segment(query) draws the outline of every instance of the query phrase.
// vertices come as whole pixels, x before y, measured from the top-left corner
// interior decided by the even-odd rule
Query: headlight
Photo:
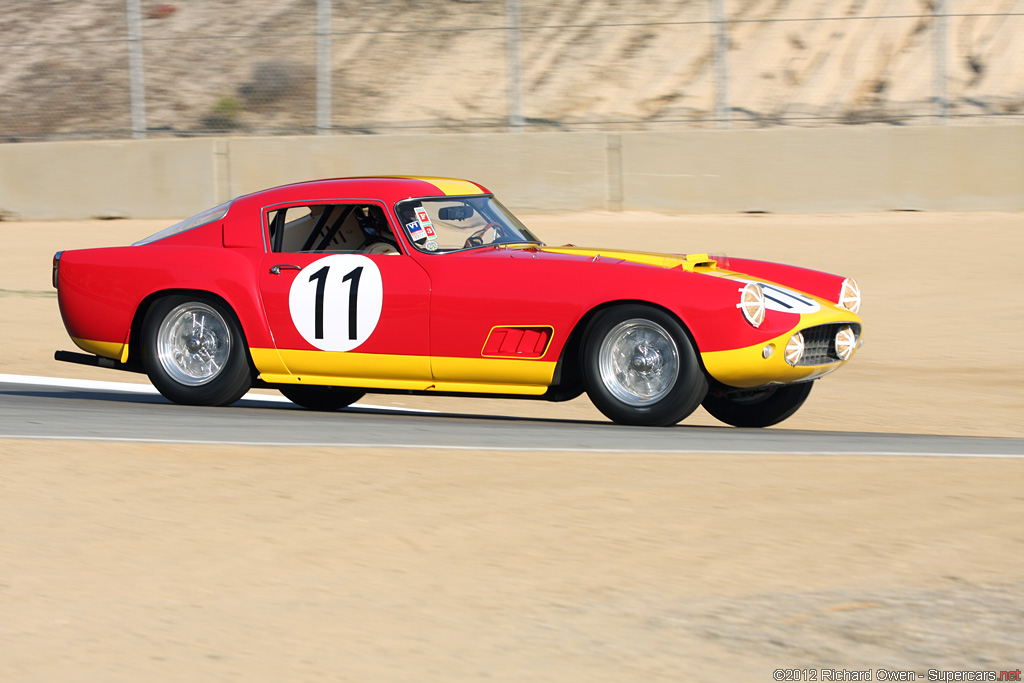
[[[853,354],[856,348],[856,335],[851,326],[845,324],[837,333],[835,339],[835,351],[839,358],[844,361],[848,360]]]
[[[790,338],[786,346],[785,353],[785,359],[788,364],[795,366],[800,362],[804,353],[805,347],[804,339],[802,333],[798,332]]]
[[[740,301],[737,306],[742,312],[744,317],[752,326],[756,328],[763,322],[765,315],[765,300],[763,290],[760,284],[756,283],[749,283],[739,290],[741,294]]]
[[[855,280],[851,278],[847,278],[842,282],[838,305],[856,314],[860,309],[862,299],[860,289]]]

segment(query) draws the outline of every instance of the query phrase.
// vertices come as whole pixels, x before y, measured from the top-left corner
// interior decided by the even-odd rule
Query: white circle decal
[[[319,350],[344,352],[355,349],[367,340],[374,330],[380,318],[383,300],[382,277],[376,264],[368,257],[355,254],[336,254],[319,259],[303,268],[293,280],[289,294],[289,310],[294,325],[304,339]]]

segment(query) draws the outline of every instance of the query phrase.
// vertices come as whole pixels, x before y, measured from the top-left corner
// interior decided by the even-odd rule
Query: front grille
[[[859,341],[861,326],[855,323],[832,323],[812,327],[801,330],[804,339],[805,349],[803,355],[797,366],[811,366],[831,364],[841,361],[836,351],[835,344],[835,336],[841,328],[849,325],[853,330],[856,337]]]

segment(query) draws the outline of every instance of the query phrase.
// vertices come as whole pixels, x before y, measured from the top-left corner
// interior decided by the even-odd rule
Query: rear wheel
[[[282,385],[278,387],[279,391],[295,404],[311,410],[326,411],[334,411],[348,406],[364,396],[365,392],[349,388],[330,386]]]
[[[583,377],[586,390],[593,403],[605,415],[617,423],[636,425],[667,426],[677,423],[695,410],[707,392],[707,382],[688,336],[675,318],[660,309],[639,305],[628,305],[610,309],[600,314],[588,331],[583,347]]]
[[[777,385],[746,390],[738,389],[730,391],[709,393],[703,402],[703,407],[718,420],[737,427],[765,427],[776,424],[793,415],[802,405],[812,389],[812,381],[797,384]]]
[[[152,383],[168,399],[176,403],[194,405],[227,405],[240,399],[249,389],[252,381],[245,350],[245,344],[234,314],[222,304],[194,296],[174,295],[158,300],[147,313],[143,323],[143,366]]]

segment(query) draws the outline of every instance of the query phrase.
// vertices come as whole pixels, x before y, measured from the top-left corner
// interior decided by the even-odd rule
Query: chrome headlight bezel
[[[803,358],[805,347],[805,342],[802,332],[797,332],[791,336],[787,343],[784,354],[785,360],[790,366],[797,366]]]
[[[834,347],[836,354],[842,362],[850,359],[857,348],[858,344],[857,335],[850,325],[845,325],[838,330],[834,340]]]
[[[843,308],[855,314],[858,314],[862,304],[862,298],[861,291],[857,282],[851,278],[846,278],[842,282],[838,299],[838,305]]]
[[[740,301],[736,305],[743,315],[749,324],[756,328],[760,326],[764,321],[766,310],[765,298],[763,289],[759,283],[752,282],[739,289],[740,295]]]

